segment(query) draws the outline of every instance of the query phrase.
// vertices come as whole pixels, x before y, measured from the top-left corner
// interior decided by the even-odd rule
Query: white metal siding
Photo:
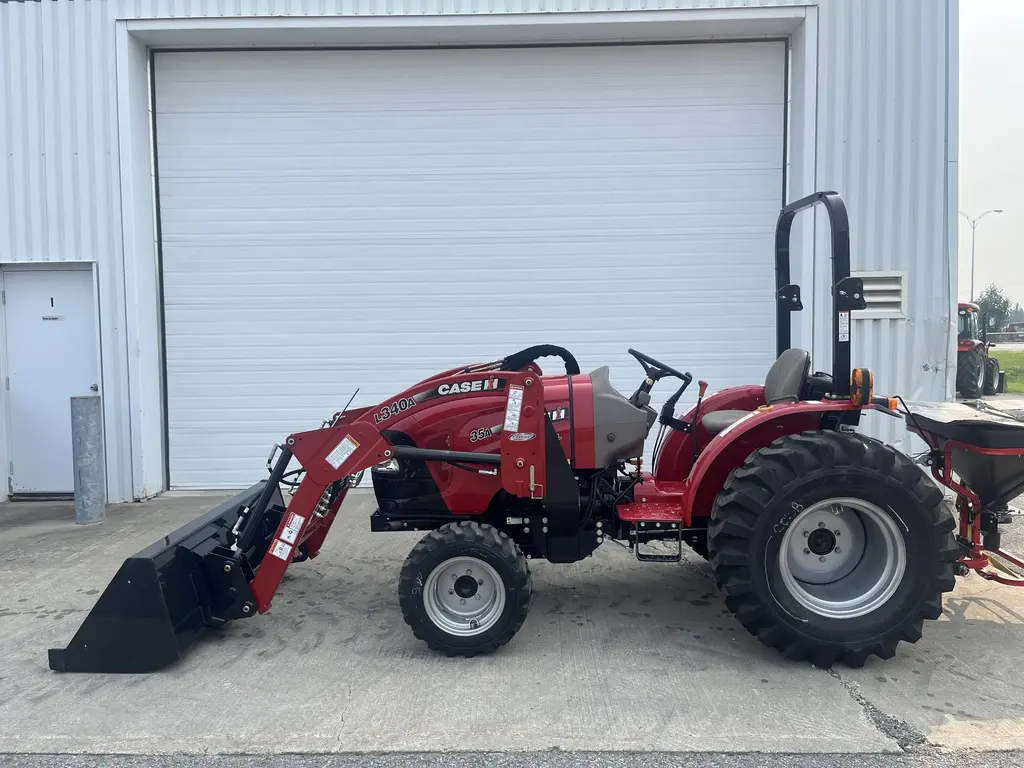
[[[839,189],[851,207],[854,270],[906,270],[908,319],[860,321],[855,328],[854,364],[871,363],[880,386],[918,399],[952,396],[952,321],[955,302],[956,182],[956,0],[818,0],[817,187]],[[198,16],[438,15],[443,14],[622,11],[802,5],[804,0],[511,0],[256,0],[59,0],[40,3],[0,3],[0,99],[5,107],[0,117],[0,261],[84,259],[99,261],[105,379],[125,369],[117,362],[139,352],[126,344],[122,285],[122,259],[151,258],[152,253],[122,253],[116,132],[114,20]],[[118,399],[113,408],[128,408],[127,398],[114,382],[105,381],[105,397]],[[890,419],[879,428],[888,437],[902,436]],[[127,453],[131,447],[108,441],[111,451]],[[819,248],[825,231],[818,216]],[[819,328],[827,328],[827,316],[820,316]]]
[[[625,351],[631,345],[710,380],[716,388],[762,379],[773,359],[773,229],[782,196],[784,45],[770,43],[460,50],[175,53],[157,54],[155,88],[164,274],[171,487],[237,487],[246,483],[272,443],[291,430],[318,425],[361,387],[355,406],[374,404],[443,368],[497,358],[537,343],[561,343],[574,353],[585,371],[609,363],[613,382],[628,395],[642,380],[642,369]],[[667,383],[656,390],[655,406],[672,392]]]

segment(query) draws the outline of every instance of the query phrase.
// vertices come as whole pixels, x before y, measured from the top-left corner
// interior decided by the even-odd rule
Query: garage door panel
[[[161,53],[155,58],[171,482],[175,488],[226,488],[250,484],[272,443],[293,430],[316,426],[361,387],[355,405],[373,404],[444,367],[501,356],[536,342],[569,346],[585,370],[609,363],[616,386],[632,392],[642,372],[624,349],[633,345],[721,386],[763,379],[774,353],[772,232],[781,201],[784,51],[781,43],[516,50]]]

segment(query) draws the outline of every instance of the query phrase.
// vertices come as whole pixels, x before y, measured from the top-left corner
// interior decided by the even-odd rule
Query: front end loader
[[[50,651],[50,667],[58,671],[146,672],[172,664],[205,630],[267,612],[288,566],[317,556],[350,488],[369,470],[377,505],[368,522],[374,532],[419,532],[421,536],[401,568],[398,590],[403,617],[415,636],[440,653],[459,657],[491,653],[510,642],[526,620],[534,591],[529,560],[577,563],[608,542],[651,564],[678,562],[686,544],[708,560],[727,607],[752,635],[791,658],[861,666],[869,656],[891,658],[900,642],[917,642],[925,620],[937,618],[955,575],[977,571],[989,579],[993,552],[1008,569],[1024,565],[1001,549],[990,507],[1021,490],[1024,427],[1007,423],[962,429],[939,412],[922,413],[874,393],[872,372],[851,366],[851,313],[865,306],[861,281],[850,275],[849,227],[845,205],[835,192],[823,192],[784,206],[775,229],[777,357],[763,382],[710,392],[701,380],[695,405],[682,414],[675,411],[694,376],[636,350],[629,350],[644,372],[636,390],[627,396],[613,388],[606,365],[584,373],[570,351],[554,345],[533,346],[499,359],[445,370],[372,407],[341,410],[317,429],[292,434],[270,453],[268,478],[125,561],[67,647]],[[789,234],[797,213],[823,204],[832,230],[832,370],[814,371],[808,352],[791,347],[791,318],[803,308],[799,288],[790,281]],[[906,419],[930,443],[934,480],[910,457],[856,431],[866,410]],[[677,388],[658,411],[651,407],[651,389],[665,379]],[[937,484],[958,492],[960,530]],[[657,423],[652,472],[643,467],[644,444]],[[560,357],[564,371],[544,373],[537,360]],[[986,457],[999,457],[998,482],[991,480]]]

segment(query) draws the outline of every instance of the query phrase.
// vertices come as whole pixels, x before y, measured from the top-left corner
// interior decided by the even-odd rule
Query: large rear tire
[[[968,351],[958,354],[956,381],[956,389],[963,398],[974,399],[981,397],[983,393],[985,381],[985,360],[981,345]]]
[[[532,598],[532,579],[526,559],[515,543],[504,533],[489,525],[468,521],[445,525],[427,534],[411,551],[400,572],[399,597],[404,619],[415,635],[432,649],[453,656],[469,657],[490,653],[509,642],[524,623]]]
[[[991,357],[985,358],[985,379],[983,391],[984,395],[989,396],[997,394],[999,390],[1000,380],[1000,372],[998,359]]]
[[[729,609],[753,636],[793,660],[808,659],[825,668],[840,660],[850,666],[861,667],[870,655],[892,658],[900,641],[914,643],[921,637],[924,620],[941,616],[943,593],[952,590],[958,550],[952,532],[956,524],[937,486],[909,459],[879,441],[851,433],[818,432],[786,436],[751,454],[745,463],[731,473],[714,504],[709,531],[710,562]]]

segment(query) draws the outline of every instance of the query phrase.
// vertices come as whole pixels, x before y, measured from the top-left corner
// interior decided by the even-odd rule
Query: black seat
[[[770,405],[778,403],[798,401],[810,368],[810,355],[806,350],[790,348],[784,351],[775,362],[767,374],[764,386],[766,403]],[[702,415],[701,423],[710,434],[716,435],[752,412],[743,410],[717,410]]]

